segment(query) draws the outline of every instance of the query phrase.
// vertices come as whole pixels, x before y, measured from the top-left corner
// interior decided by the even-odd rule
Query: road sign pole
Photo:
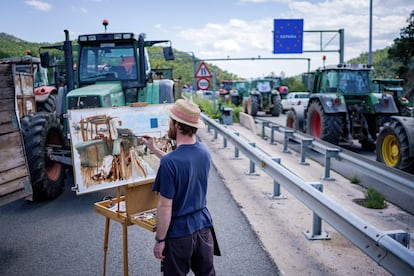
[[[216,72],[214,68],[213,69],[213,83],[212,87],[213,95],[213,113],[216,114],[216,98],[215,93],[216,95],[215,91],[216,83]]]

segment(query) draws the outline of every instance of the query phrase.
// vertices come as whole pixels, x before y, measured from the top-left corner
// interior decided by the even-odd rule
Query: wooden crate
[[[35,112],[36,108],[35,96],[33,95],[19,95],[15,98],[17,98],[17,102],[19,118],[20,117],[24,116],[22,115],[27,115]]]
[[[122,196],[108,200],[97,202],[94,207],[97,212],[113,220],[130,225],[137,225],[153,232],[156,232],[156,217],[154,217],[155,209],[158,202],[158,194],[152,191],[153,180],[148,180],[136,184],[124,186],[124,196]]]
[[[15,90],[13,86],[13,82],[12,65],[8,64],[1,64],[0,67],[0,157],[2,161],[0,164],[0,206],[21,198],[32,199],[32,190],[30,180],[28,165],[26,159],[22,135],[20,130],[16,108],[16,101]]]
[[[17,96],[26,95],[30,95],[34,96],[34,76],[32,73],[16,72],[14,74],[14,82],[15,92]]]

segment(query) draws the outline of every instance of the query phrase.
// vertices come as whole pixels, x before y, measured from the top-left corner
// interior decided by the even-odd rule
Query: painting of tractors
[[[169,139],[166,134],[168,129],[168,121],[155,114],[150,115],[146,114],[136,113],[138,123],[144,116],[144,120],[148,122],[147,126],[141,127],[141,132],[137,132],[137,129],[129,128],[127,123],[131,118],[132,113],[128,112],[123,116],[106,113],[87,116],[82,116],[77,120],[71,122],[71,136],[72,144],[78,157],[73,159],[78,164],[74,166],[79,179],[77,184],[79,191],[93,191],[111,187],[134,183],[154,177],[159,165],[159,160],[155,155],[148,151],[146,147],[141,140],[141,135],[149,135],[156,138],[157,146],[163,151],[168,152],[173,150],[173,141]]]

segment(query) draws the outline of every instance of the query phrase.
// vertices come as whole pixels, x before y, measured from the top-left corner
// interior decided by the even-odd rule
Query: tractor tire
[[[56,111],[57,99],[57,94],[50,94],[47,100],[43,102],[36,103],[37,111],[38,112],[47,112],[51,113]]]
[[[314,137],[328,142],[337,145],[342,137],[342,122],[340,114],[325,114],[324,110],[319,102],[314,101],[309,104],[308,112],[307,113],[306,132]]]
[[[248,98],[246,97],[244,97],[242,101],[242,111],[247,114],[248,112],[248,107],[247,109],[248,103]]]
[[[239,100],[239,96],[237,95],[231,95],[231,104],[236,105],[234,106],[239,106],[240,104]]]
[[[55,198],[63,192],[64,188],[64,165],[55,161],[50,160],[48,157],[47,147],[53,146],[63,148],[65,144],[65,138],[62,126],[54,113],[40,112],[26,116],[21,119],[21,124],[26,154],[30,172],[33,195],[33,201],[41,201]]]
[[[252,96],[248,98],[247,105],[247,113],[252,116],[256,116],[259,108],[259,104],[258,99],[256,96]]]
[[[282,112],[282,104],[280,99],[281,98],[277,96],[273,96],[273,101],[272,116],[274,116],[279,117]]]
[[[410,149],[409,138],[403,126],[399,122],[393,121],[390,123],[385,125],[379,134],[377,139],[376,148],[377,161],[381,162],[387,165],[387,166],[402,170],[410,173],[414,173],[414,157],[410,155]]]
[[[293,110],[289,110],[286,116],[286,126],[289,128],[296,130],[300,130],[299,127],[299,122],[295,112]]]

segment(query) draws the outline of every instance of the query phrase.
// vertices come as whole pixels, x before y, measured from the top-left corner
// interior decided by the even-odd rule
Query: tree
[[[400,37],[395,39],[394,40],[394,44],[389,50],[389,56],[396,59],[401,62],[402,62],[403,66],[401,66],[398,73],[401,75],[403,75],[409,71],[412,61],[414,54],[414,9],[410,15],[409,19],[407,19],[408,25],[400,30]]]

